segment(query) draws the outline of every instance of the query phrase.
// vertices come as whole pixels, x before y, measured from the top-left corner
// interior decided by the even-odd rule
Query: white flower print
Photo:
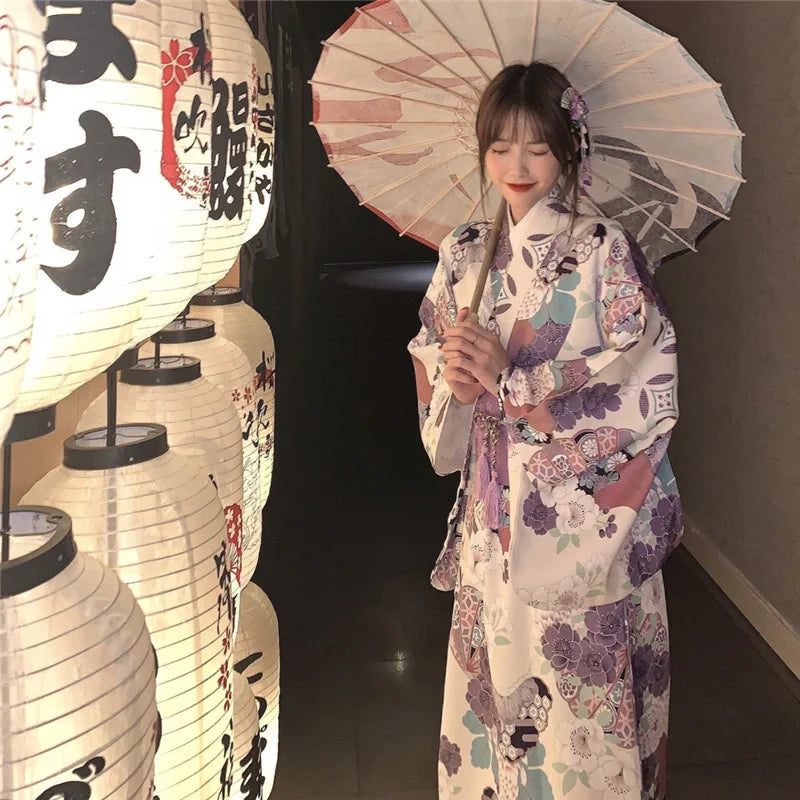
[[[592,788],[603,792],[601,800],[641,800],[641,784],[640,769],[637,765],[631,753],[617,748],[613,755],[601,758],[598,768],[590,774],[590,783]]]
[[[663,579],[657,574],[642,583],[640,589],[641,603],[642,611],[646,614],[652,614],[660,612],[663,608],[664,596],[664,592]]]
[[[495,646],[499,646],[510,643],[511,633],[511,629],[510,614],[506,597],[499,596],[495,601],[484,606],[484,613],[485,631],[487,640]]]
[[[601,510],[592,497],[580,491],[575,491],[572,496],[564,499],[556,504],[557,517],[556,524],[559,531],[564,534],[575,534],[586,533],[599,530],[602,519]]]
[[[632,398],[636,398],[640,392],[641,386],[641,379],[639,374],[636,370],[632,370],[621,382],[618,394],[625,397]]]
[[[447,773],[445,765],[440,761],[438,764],[438,774],[439,800],[460,800],[457,789],[453,784],[453,779]]]
[[[598,764],[600,756],[604,753],[605,749],[603,729],[595,719],[583,719],[572,723],[568,722],[561,723],[557,729],[559,743],[561,747],[561,761],[576,771],[594,772]]]
[[[553,372],[546,364],[540,365],[543,369],[512,369],[510,376],[505,382],[505,388],[508,398],[513,406],[520,408],[526,405],[537,406],[555,387],[555,378]]]
[[[566,577],[557,585],[550,587],[549,596],[549,607],[561,612],[573,611],[582,608],[584,599],[588,591],[588,587],[585,582],[575,577]]]
[[[546,507],[551,508],[575,494],[578,489],[578,478],[574,477],[569,479],[563,483],[553,486],[540,482],[539,487],[539,491],[542,502]]]
[[[620,452],[613,454],[607,458],[605,466],[608,471],[616,470],[617,469],[628,461],[627,456],[621,450]]]

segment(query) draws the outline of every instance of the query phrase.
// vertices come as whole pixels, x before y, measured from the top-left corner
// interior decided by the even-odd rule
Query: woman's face
[[[497,140],[491,143],[485,155],[485,171],[491,181],[508,203],[513,221],[517,223],[537,202],[548,194],[560,175],[561,166],[545,142],[538,141],[526,120],[520,116],[514,129],[513,118],[509,116]]]

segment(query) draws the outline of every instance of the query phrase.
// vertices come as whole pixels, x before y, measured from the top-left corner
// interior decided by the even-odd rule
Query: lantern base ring
[[[168,452],[169,448],[166,427],[155,423],[129,423],[116,426],[115,443],[109,446],[107,442],[107,428],[103,427],[77,433],[65,440],[63,448],[63,464],[68,468],[80,470],[95,470],[116,469],[152,460]]]
[[[33,589],[52,579],[71,563],[78,551],[73,538],[71,519],[64,511],[47,506],[20,506],[10,510],[10,531],[1,535],[9,540],[11,559],[0,563],[0,598],[7,598]],[[31,542],[46,536],[46,542],[30,550]],[[17,550],[21,551],[21,555],[14,557]]]
[[[195,342],[213,338],[215,334],[215,327],[213,321],[195,318],[186,318],[173,321],[151,337],[152,342],[159,344],[173,344]]]
[[[201,363],[199,359],[189,356],[183,355],[179,356],[159,356],[159,367],[155,367],[155,359],[151,357],[140,359],[133,367],[123,370],[121,374],[121,381],[126,384],[144,386],[166,386],[187,383],[199,379],[201,375]]]
[[[242,290],[238,287],[212,287],[199,293],[192,298],[191,304],[198,306],[219,306],[235,304],[243,301]]]

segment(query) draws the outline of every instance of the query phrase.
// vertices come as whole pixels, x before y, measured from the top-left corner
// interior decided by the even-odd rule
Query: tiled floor
[[[265,516],[264,546],[256,580],[270,595],[279,614],[282,653],[280,756],[273,800],[436,800],[436,760],[440,709],[451,598],[430,588],[426,578],[442,538],[444,519],[454,492],[454,480],[434,477],[418,442],[411,372],[403,347],[414,331],[418,295],[413,293],[331,286],[320,291],[299,332],[278,342],[278,460],[274,487]],[[712,593],[689,554],[679,548],[666,567],[672,646],[672,689],[669,782],[669,800],[789,800],[800,798],[800,704]]]

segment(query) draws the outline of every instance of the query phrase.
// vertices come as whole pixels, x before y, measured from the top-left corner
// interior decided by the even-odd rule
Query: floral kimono
[[[664,798],[670,673],[667,619],[661,568],[682,533],[681,504],[666,451],[677,416],[676,332],[653,286],[641,251],[615,220],[580,215],[573,226],[558,186],[517,223],[504,222],[479,312],[479,322],[499,337],[513,364],[500,377],[496,392],[485,392],[473,406],[456,402],[443,377],[442,331],[455,324],[457,309],[469,306],[491,225],[480,221],[457,228],[441,245],[439,263],[420,309],[422,329],[409,346],[416,372],[422,439],[436,472],[462,474],[445,542],[430,579],[436,588],[455,592],[448,657],[439,758],[439,798],[465,800],[635,800]]]

